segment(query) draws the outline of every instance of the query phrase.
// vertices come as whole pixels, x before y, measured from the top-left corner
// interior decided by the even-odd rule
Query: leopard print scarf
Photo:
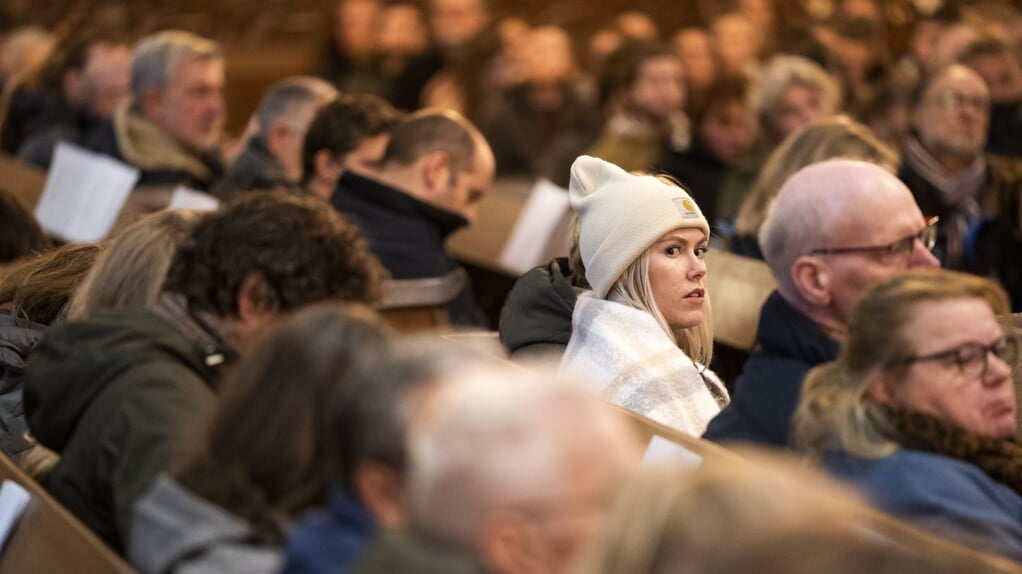
[[[946,456],[974,464],[992,478],[1007,485],[1022,495],[1022,444],[1016,438],[998,439],[981,436],[959,428],[931,415],[915,411],[895,408],[876,403],[870,413],[889,438],[900,446]]]

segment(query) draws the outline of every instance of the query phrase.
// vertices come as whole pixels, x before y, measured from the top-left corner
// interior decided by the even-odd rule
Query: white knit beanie
[[[569,189],[570,204],[580,219],[580,251],[587,278],[598,297],[604,298],[628,266],[637,259],[655,242],[670,231],[680,228],[698,228],[708,235],[710,230],[707,221],[690,195],[681,187],[664,183],[655,177],[631,175],[615,165],[594,157],[580,155],[572,165]]]

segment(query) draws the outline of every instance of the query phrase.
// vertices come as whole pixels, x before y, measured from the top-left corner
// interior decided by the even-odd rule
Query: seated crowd
[[[242,134],[226,134],[227,50],[212,39],[179,29],[154,32],[133,43],[91,32],[15,32],[0,40],[0,145],[8,161],[49,169],[57,142],[69,142],[138,169],[140,177],[112,233],[99,242],[64,242],[0,176],[0,452],[39,483],[103,544],[143,573],[469,573],[1022,572],[1022,451],[1017,390],[1022,302],[1022,80],[1016,29],[1022,14],[948,2],[935,11],[916,13],[904,55],[886,52],[883,2],[842,2],[801,25],[781,21],[774,2],[723,2],[665,42],[648,14],[626,11],[590,38],[585,66],[564,27],[509,18],[496,22],[483,1],[341,0],[320,76],[280,77],[266,90]],[[522,180],[561,186],[572,217],[565,252],[515,278],[508,293],[468,272],[447,243],[459,229],[492,230],[484,207],[496,183]],[[712,300],[713,248],[763,267],[776,285],[763,303]],[[454,277],[460,281],[437,309],[443,326],[415,334],[395,318],[389,296],[398,286]],[[742,306],[759,314],[748,353],[714,346],[717,319]],[[181,185],[219,200],[209,211],[167,208],[168,192]],[[501,300],[498,317],[482,303]]]

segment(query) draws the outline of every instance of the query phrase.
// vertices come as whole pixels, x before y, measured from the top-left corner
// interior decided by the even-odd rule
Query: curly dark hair
[[[254,275],[261,281],[253,291],[257,303],[269,309],[285,311],[318,301],[339,300],[372,304],[379,300],[386,271],[369,249],[368,243],[358,227],[318,198],[292,195],[284,191],[273,191],[245,196],[227,204],[223,211],[201,222],[180,246],[168,271],[163,290],[184,294],[192,310],[208,312],[224,317],[237,316],[237,296],[245,279]]]

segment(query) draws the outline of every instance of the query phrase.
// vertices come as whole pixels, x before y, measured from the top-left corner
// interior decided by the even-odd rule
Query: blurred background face
[[[218,145],[221,140],[226,113],[224,98],[224,66],[222,60],[191,59],[182,61],[174,72],[162,95],[159,116],[155,122],[181,143],[195,152],[206,152]]]
[[[662,121],[666,120],[680,112],[684,98],[681,64],[675,56],[662,56],[646,60],[640,65],[635,81],[630,88],[629,99],[632,107]]]
[[[98,43],[90,47],[86,63],[81,73],[81,80],[78,91],[72,98],[80,106],[94,117],[104,119],[110,117],[118,104],[126,99],[130,93],[131,50],[125,45]]]
[[[575,65],[571,47],[571,40],[567,32],[560,28],[551,26],[546,26],[530,30],[521,44],[522,60],[527,81],[538,84],[559,84],[570,80],[574,73]]]
[[[792,84],[785,89],[771,115],[771,125],[774,130],[776,139],[780,141],[798,129],[821,117],[832,115],[835,111],[829,104],[825,102],[820,92],[815,88],[800,84]]]
[[[963,373],[953,358],[913,363],[902,382],[894,381],[890,385],[894,395],[891,401],[894,405],[933,415],[955,426],[983,436],[1005,438],[1014,436],[1016,427],[1015,412],[1015,399],[1011,367],[1001,359],[988,353],[986,374],[971,376]],[[974,342],[987,346],[1004,335],[987,302],[977,298],[921,302],[914,307],[913,318],[903,329],[903,334],[916,356],[939,353]]]
[[[706,31],[695,28],[690,28],[679,31],[673,38],[673,47],[682,64],[686,86],[690,89],[703,89],[709,87],[716,78],[716,63],[712,47],[712,39]]]
[[[751,20],[739,13],[723,15],[713,22],[712,28],[714,49],[726,70],[733,73],[742,73],[754,62],[762,41],[760,31],[756,29]]]
[[[933,153],[946,153],[969,158],[981,153],[986,140],[989,108],[989,95],[981,77],[963,66],[955,66],[946,71],[929,86],[917,108],[915,123],[922,144]]]
[[[424,15],[416,5],[408,3],[400,3],[387,6],[382,11],[377,39],[379,49],[382,53],[408,56],[418,54],[423,52],[428,48],[429,38]]]
[[[431,25],[435,41],[444,49],[452,49],[463,45],[483,29],[489,22],[489,15],[480,0],[433,0],[430,12]]]
[[[1007,55],[983,54],[972,58],[969,62],[969,67],[979,74],[985,82],[989,90],[991,101],[996,104],[1018,102],[1022,97],[1022,72],[1016,62]]]
[[[362,54],[373,53],[376,49],[376,32],[378,27],[380,8],[376,0],[341,0],[337,5],[335,15],[336,39],[339,49],[343,52],[351,54]]]
[[[751,148],[754,141],[751,117],[745,103],[739,99],[712,104],[698,127],[700,135],[710,152],[718,159],[726,164],[733,164],[743,157]]]

